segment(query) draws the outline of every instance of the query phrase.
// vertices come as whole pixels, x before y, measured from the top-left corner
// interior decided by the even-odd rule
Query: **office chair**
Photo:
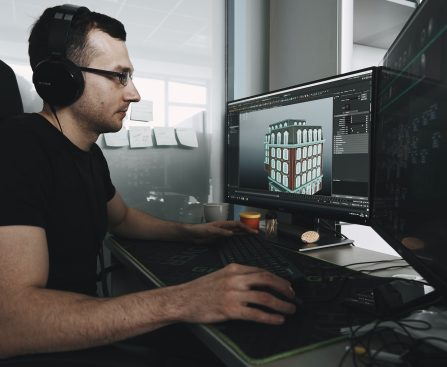
[[[18,114],[23,113],[23,106],[21,97],[16,77],[14,72],[10,66],[0,60],[0,123],[7,118]]]

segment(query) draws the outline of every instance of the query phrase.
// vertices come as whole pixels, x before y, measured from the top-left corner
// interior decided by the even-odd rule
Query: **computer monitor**
[[[385,55],[380,78],[377,121],[375,131],[376,152],[374,201],[372,220],[372,227],[447,299],[447,94],[447,2],[443,0],[425,0],[414,13]]]
[[[327,218],[365,224],[370,218],[371,187],[370,182],[372,121],[374,117],[374,99],[376,68],[370,68],[255,96],[229,102],[227,106],[225,156],[225,198],[227,202],[253,207],[268,208],[320,218]]]

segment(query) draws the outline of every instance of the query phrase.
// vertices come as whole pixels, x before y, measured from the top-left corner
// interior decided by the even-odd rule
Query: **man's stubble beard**
[[[80,121],[83,121],[84,123],[81,122],[82,128],[98,135],[105,133],[112,133],[117,132],[121,129],[123,124],[121,120],[119,124],[115,124],[112,119],[112,116],[110,121],[104,119],[104,114],[95,109],[93,113],[84,113],[83,110],[93,110],[91,106],[80,105],[77,113],[80,118]]]

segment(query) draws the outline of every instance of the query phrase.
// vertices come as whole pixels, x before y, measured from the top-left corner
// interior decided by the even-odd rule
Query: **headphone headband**
[[[66,52],[67,44],[70,33],[72,22],[78,15],[90,11],[85,7],[81,7],[69,4],[65,4],[56,8],[54,15],[49,28],[48,41],[49,58],[38,63],[34,71],[33,80],[36,90],[43,100],[53,106],[67,106],[73,103],[82,95],[84,88],[84,81],[82,73],[78,66],[66,58]]]
[[[81,7],[69,4],[65,4],[57,8],[53,16],[53,18],[49,33],[48,43],[48,47],[50,51],[52,56],[65,57],[66,55],[66,46],[70,34],[70,30],[73,19],[79,15],[89,10],[85,7]]]

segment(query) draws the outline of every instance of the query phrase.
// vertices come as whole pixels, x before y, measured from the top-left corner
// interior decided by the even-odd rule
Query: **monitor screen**
[[[366,224],[370,216],[370,201],[371,133],[372,127],[375,68],[369,68],[256,96],[229,102],[227,106],[225,167],[226,171],[225,197],[226,201],[243,205],[287,211],[293,213],[305,213],[315,217],[330,218]]]
[[[372,227],[434,286],[447,297],[447,93],[447,1],[425,0],[414,13],[385,56],[380,79],[376,131],[375,196],[373,211]]]

